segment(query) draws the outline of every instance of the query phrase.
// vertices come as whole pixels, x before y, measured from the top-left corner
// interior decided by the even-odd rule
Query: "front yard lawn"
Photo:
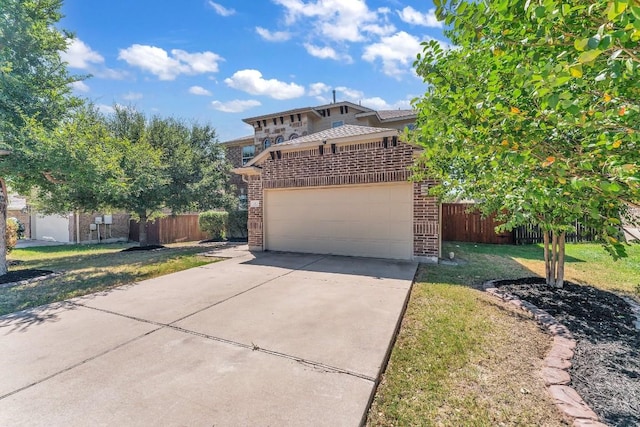
[[[10,266],[9,271],[29,269],[51,270],[55,272],[64,271],[62,275],[52,278],[27,284],[0,289],[0,315],[67,299],[95,292],[107,290],[119,286],[214,262],[216,259],[198,255],[207,249],[195,243],[190,245],[168,245],[164,250],[121,252],[125,248],[131,244],[73,245],[50,246],[15,249],[9,256],[9,261],[17,261],[17,265]]]
[[[550,338],[523,312],[514,310],[479,290],[479,286],[488,279],[525,277],[545,274],[541,246],[508,246],[449,243],[442,248],[445,255],[452,251],[463,261],[459,266],[441,265],[424,265],[420,267],[403,322],[386,371],[378,388],[367,422],[369,426],[426,425],[455,425],[476,426],[499,425],[565,425],[565,421],[550,399],[540,374],[543,359],[550,347]],[[595,244],[567,244],[566,278],[571,281],[638,297],[637,287],[640,283],[640,244],[629,246],[629,258],[614,262]]]

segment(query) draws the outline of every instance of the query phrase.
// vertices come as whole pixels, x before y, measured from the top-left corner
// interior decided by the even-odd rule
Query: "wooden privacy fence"
[[[442,203],[442,239],[446,241],[456,241],[480,243],[507,244],[514,243],[513,236],[511,232],[496,234],[495,227],[500,224],[496,222],[493,215],[485,218],[477,211],[468,211],[474,205],[466,203]]]
[[[495,234],[495,227],[500,224],[493,215],[483,218],[479,212],[470,210],[474,204],[464,203],[443,203],[442,208],[442,239],[446,241],[454,241],[497,244],[522,244],[543,243],[543,232],[536,226],[530,225],[518,227],[510,232]],[[574,231],[566,233],[566,242],[572,243],[593,241],[597,239],[597,233],[595,229],[583,226],[580,222],[576,221],[574,225]]]
[[[206,240],[210,237],[203,233],[198,226],[198,214],[180,214],[182,215],[168,216],[148,223],[147,228],[148,244],[164,244],[181,242]],[[131,220],[129,238],[130,241],[139,241],[139,224],[136,220]]]

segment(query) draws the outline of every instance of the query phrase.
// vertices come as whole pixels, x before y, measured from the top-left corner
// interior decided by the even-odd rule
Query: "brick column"
[[[264,249],[263,230],[263,188],[261,176],[248,176],[248,198],[249,202],[248,213],[248,239],[249,249],[253,251],[261,251]]]
[[[440,207],[437,198],[428,195],[429,188],[436,183],[432,181],[426,181],[413,184],[414,236],[414,260],[422,262],[437,262],[440,255],[440,242],[441,238],[440,221]]]

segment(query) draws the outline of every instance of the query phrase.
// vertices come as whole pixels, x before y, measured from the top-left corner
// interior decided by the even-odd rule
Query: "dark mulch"
[[[198,243],[202,244],[207,243],[230,242],[248,242],[248,238],[229,238],[227,239],[211,239],[203,240]]]
[[[135,246],[124,249],[120,252],[146,251],[166,248],[162,245],[146,245],[144,246]]]
[[[563,324],[572,332],[577,343],[570,373],[572,386],[597,414],[607,423],[614,426],[640,426],[640,332],[634,326],[635,318],[628,303],[615,294],[588,286],[566,283],[563,289],[552,288],[545,285],[541,278],[524,278],[526,279],[500,281],[496,285],[500,290],[508,292],[545,310]]]
[[[53,273],[53,271],[46,270],[32,269],[24,269],[26,270],[11,271],[3,275],[0,275],[0,285],[2,284],[18,282],[31,279],[38,277],[47,275]]]

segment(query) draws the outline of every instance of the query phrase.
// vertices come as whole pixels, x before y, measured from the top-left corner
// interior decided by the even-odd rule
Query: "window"
[[[290,122],[293,123],[294,121],[294,115],[290,115]]]
[[[255,153],[255,146],[253,145],[248,145],[250,146],[246,146],[242,147],[242,165],[244,165],[247,163],[254,157]]]
[[[339,127],[344,125],[344,121],[340,120],[341,121],[336,121],[332,122],[332,128],[334,128]]]
[[[273,124],[276,125],[277,125],[277,119],[275,118],[271,119],[273,120]]]
[[[280,123],[283,124],[284,124],[284,117],[281,116],[279,119],[280,119]]]
[[[301,114],[297,114],[297,118],[300,123],[301,120]]]
[[[347,107],[345,104],[344,109],[345,114],[349,113],[348,112],[348,105]]]
[[[298,138],[298,134],[294,133],[290,135],[289,140],[293,140],[297,138]]]
[[[280,143],[284,142],[284,137],[282,136],[278,136],[275,140],[275,144],[282,144]]]
[[[405,130],[406,129],[410,131],[416,130],[415,129],[415,124],[409,124],[405,126]]]
[[[266,149],[270,147],[271,145],[271,141],[268,137],[263,140],[263,149]]]

